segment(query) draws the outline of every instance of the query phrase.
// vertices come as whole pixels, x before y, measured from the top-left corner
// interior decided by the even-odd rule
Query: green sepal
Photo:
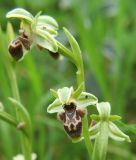
[[[73,92],[73,87],[67,88],[69,87],[65,87],[61,89],[58,89],[57,93],[60,101],[62,104],[63,106],[63,104],[67,104],[69,101]]]
[[[77,106],[80,107],[86,107],[92,105],[96,105],[98,101],[97,97],[96,97],[92,94],[86,92],[82,92],[78,98],[77,99]]]
[[[57,53],[58,49],[57,43],[53,36],[51,36],[51,34],[44,30],[42,30],[37,27],[36,27],[35,31],[33,37],[34,35],[34,40],[35,44],[39,45],[39,46],[55,53],[56,51]]]
[[[62,105],[59,99],[55,99],[53,103],[52,103],[48,106],[47,111],[49,113],[54,113],[63,111]]]
[[[109,123],[109,136],[113,139],[119,141],[124,141],[131,142],[131,141],[128,135],[124,134],[114,123],[110,122]]]
[[[34,18],[31,13],[30,13],[24,9],[20,8],[17,8],[12,10],[6,14],[6,18],[16,18],[23,19],[29,22],[30,23],[32,23]]]

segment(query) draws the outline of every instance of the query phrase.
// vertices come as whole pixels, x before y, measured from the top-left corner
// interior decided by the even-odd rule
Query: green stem
[[[16,73],[15,72],[13,66],[9,64],[8,68],[8,72],[10,80],[12,93],[13,93],[13,97],[18,101],[20,102],[20,97],[18,88],[17,83]]]
[[[11,87],[13,95],[13,96],[16,100],[20,102],[20,97],[18,88],[17,83],[16,74],[14,69],[12,65],[9,64],[8,68],[8,72],[10,80]],[[26,160],[31,160],[32,144],[30,143],[32,143],[30,138],[26,137],[26,136],[22,131],[21,140],[22,149],[25,159]],[[20,116],[21,116],[19,111],[18,110],[17,108],[16,111],[16,115],[19,122]],[[30,134],[31,136],[31,133]]]
[[[109,131],[108,126],[108,122],[101,122],[100,128],[100,132],[98,136],[95,141],[93,153],[92,160],[105,160],[106,158],[107,149],[108,143],[108,129]]]
[[[7,122],[15,127],[17,126],[17,122],[16,119],[6,112],[2,111],[0,111],[0,119],[5,120],[3,121]]]
[[[68,49],[62,44],[59,42],[57,42],[59,47],[60,52],[61,50],[61,54],[62,54],[68,58],[76,65],[77,69],[76,75],[77,79],[77,85],[79,86],[84,82],[83,90],[85,90],[85,84],[84,73],[84,69],[82,57],[81,52],[77,57],[76,55],[76,60],[72,52]],[[89,159],[91,160],[92,151],[93,149],[91,141],[89,137],[88,126],[88,121],[87,116],[85,116],[82,121],[83,127],[83,134],[85,142],[85,144],[89,154]]]
[[[25,160],[31,160],[32,144],[32,137],[31,139],[32,131],[30,126],[29,129],[30,127],[29,131],[28,129],[24,127],[22,130],[19,131],[23,132],[21,134],[21,141],[22,149],[24,157]],[[16,74],[15,71],[15,67],[16,63],[13,62],[11,65],[10,61],[6,61],[5,64],[7,72],[9,77],[12,93],[15,100],[21,104],[20,101],[21,101],[20,98],[17,82]],[[11,24],[9,23],[8,22],[7,29],[7,37],[9,42],[13,40],[15,36],[14,37],[14,32]],[[19,111],[21,110],[16,107],[16,114],[17,122],[23,121],[21,117],[23,117],[21,112]],[[30,136],[28,138],[26,134],[26,129],[28,131]],[[26,121],[24,118],[23,120]],[[6,55],[5,57],[7,58]],[[10,116],[9,118],[11,118]],[[13,122],[12,120],[11,122]]]
[[[89,137],[88,126],[88,121],[87,116],[85,116],[82,121],[83,125],[83,134],[85,142],[86,147],[88,151],[89,157],[90,160],[91,160],[92,153],[93,151],[93,147],[91,141]]]
[[[74,56],[73,56],[72,52],[63,45],[63,44],[56,40],[57,42],[58,48],[59,46],[58,52],[60,53],[64,56],[65,56],[71,61],[75,64]]]

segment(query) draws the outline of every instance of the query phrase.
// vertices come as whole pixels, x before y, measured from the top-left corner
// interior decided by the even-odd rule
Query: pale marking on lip
[[[74,127],[74,131],[75,130],[77,129],[77,125],[81,122],[81,118],[79,115],[79,119],[76,118],[77,114],[77,112],[75,111],[72,118],[70,119],[66,113],[65,116],[66,120],[64,124],[64,125],[68,127],[69,131],[71,131],[71,123]]]

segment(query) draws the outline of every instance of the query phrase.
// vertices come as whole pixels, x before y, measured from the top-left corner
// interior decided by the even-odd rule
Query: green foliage
[[[135,0],[129,1],[130,0],[122,1],[124,0],[114,1],[86,0],[85,2],[78,0],[73,1],[65,0],[56,1],[54,0],[41,0],[37,1],[29,0],[30,1],[24,0],[5,1],[1,0],[0,4],[1,8],[0,19],[0,23],[2,27],[0,30],[0,99],[4,104],[6,111],[15,115],[14,109],[6,98],[12,96],[10,84],[10,77],[11,79],[9,63],[10,59],[8,53],[7,47],[9,43],[9,35],[6,31],[7,22],[5,18],[6,13],[13,8],[20,7],[29,8],[29,11],[34,15],[40,10],[54,17],[61,24],[60,29],[64,26],[71,29],[74,35],[79,41],[83,55],[86,72],[86,86],[87,90],[98,95],[100,100],[110,101],[112,105],[112,112],[122,116],[126,123],[134,122],[134,126],[123,124],[119,122],[115,122],[127,133],[134,134],[129,136],[133,142],[132,144],[126,144],[120,145],[111,141],[108,154],[109,159],[114,160],[126,160],[130,159],[134,160],[136,157],[135,153],[136,140],[134,136],[132,136],[136,133],[135,124],[136,120],[135,117],[136,111],[135,107],[136,103],[135,66],[135,61],[136,57],[135,50],[136,34],[135,11]],[[19,89],[21,94],[21,98],[28,110],[32,120],[34,134],[33,139],[33,147],[39,158],[41,160],[45,159],[50,160],[54,159],[67,160],[71,159],[76,160],[88,159],[88,157],[82,141],[77,145],[72,143],[63,132],[63,128],[60,123],[56,121],[56,117],[46,114],[47,106],[52,100],[50,97],[49,88],[57,88],[64,85],[70,86],[75,80],[72,75],[75,69],[66,59],[57,61],[54,60],[49,57],[47,51],[40,51],[35,48],[30,52],[28,53],[25,59],[16,66],[17,77],[19,84]],[[19,139],[15,130],[6,123],[1,122],[0,125],[0,160],[12,159],[12,157],[20,152]],[[57,38],[67,45],[67,42],[63,35]],[[70,57],[72,62],[71,51],[68,50],[68,57]],[[16,21],[14,24],[17,32],[18,26]],[[59,52],[62,52],[59,47]]]

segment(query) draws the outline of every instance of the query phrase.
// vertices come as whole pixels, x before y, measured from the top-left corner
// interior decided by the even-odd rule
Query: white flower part
[[[110,122],[109,123],[109,136],[113,139],[119,141],[124,141],[131,142],[131,141],[129,137],[130,136],[128,136],[121,131],[114,123]]]
[[[63,111],[62,104],[58,98],[56,99],[55,99],[53,103],[52,103],[48,106],[47,111],[49,113],[54,113]]]
[[[69,87],[65,87],[61,89],[58,89],[57,93],[60,101],[62,104],[63,106],[63,104],[67,104],[69,101],[71,97],[73,91],[73,87],[67,88]]]
[[[102,103],[97,103],[97,105],[96,106],[100,116],[105,117],[109,117],[110,116],[111,108],[110,103],[108,102],[100,102]]]
[[[86,107],[90,105],[94,105],[97,104],[98,100],[96,96],[95,98],[95,96],[91,94],[86,92],[82,92],[77,99],[76,102],[78,108],[82,108]]]
[[[15,8],[17,9],[14,9],[7,13],[6,17],[9,18],[15,18],[24,19],[31,23],[33,22],[34,18],[31,13],[30,13],[24,9],[20,8]]]
[[[25,160],[23,155],[21,154],[19,154],[15,156],[14,155],[13,160]],[[35,153],[32,153],[31,156],[31,160],[36,160],[37,156]]]

